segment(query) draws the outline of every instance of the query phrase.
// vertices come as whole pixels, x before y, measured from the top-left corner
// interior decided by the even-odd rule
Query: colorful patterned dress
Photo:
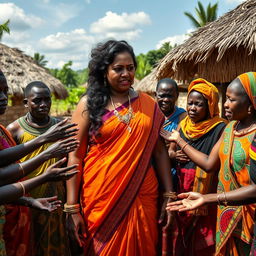
[[[227,255],[239,256],[248,255],[249,253],[253,237],[253,230],[255,209],[255,205],[251,204],[250,205],[234,206],[218,206],[217,230],[216,233],[216,255],[222,256]],[[240,187],[250,185],[249,162],[250,164],[249,150],[255,134],[255,130],[243,135],[234,135],[234,128],[238,123],[234,121],[229,123],[224,132],[224,138],[220,147],[219,154],[221,165],[219,176],[219,181],[217,191],[220,193],[231,191]]]

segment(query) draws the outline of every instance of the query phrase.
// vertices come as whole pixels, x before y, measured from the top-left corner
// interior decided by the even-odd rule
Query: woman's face
[[[106,77],[111,89],[112,90],[120,93],[128,91],[134,81],[135,71],[135,64],[134,64],[132,56],[127,52],[122,52],[117,55],[114,60],[108,67]]]
[[[189,95],[188,97],[187,104],[187,109],[188,115],[191,120],[193,123],[197,123],[207,119],[209,113],[207,100],[204,98],[202,94],[196,91],[192,91]]]
[[[7,81],[1,81],[0,79],[0,115],[4,114],[6,110],[8,102],[8,86],[6,82]]]
[[[229,120],[242,120],[248,116],[248,108],[250,104],[250,101],[242,85],[239,80],[240,79],[235,79],[235,80],[231,82],[229,86],[227,87],[226,96],[226,100],[224,104],[225,114],[226,118]]]

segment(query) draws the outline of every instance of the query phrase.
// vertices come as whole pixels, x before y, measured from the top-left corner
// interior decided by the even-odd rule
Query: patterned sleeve
[[[256,184],[256,137],[255,137],[251,145],[249,153],[250,155],[250,176],[252,181]]]

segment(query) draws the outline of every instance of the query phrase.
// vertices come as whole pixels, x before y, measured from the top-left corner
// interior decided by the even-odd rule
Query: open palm
[[[182,211],[193,210],[203,205],[204,205],[205,201],[203,195],[199,193],[195,192],[189,192],[187,193],[183,193],[178,195],[178,198],[183,199],[174,202],[168,203],[166,209],[170,211]]]

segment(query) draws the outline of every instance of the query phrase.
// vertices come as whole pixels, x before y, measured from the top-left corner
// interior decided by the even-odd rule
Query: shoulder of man
[[[17,142],[18,139],[24,131],[22,127],[20,125],[18,121],[18,119],[8,125],[6,128],[11,134],[15,141]]]

